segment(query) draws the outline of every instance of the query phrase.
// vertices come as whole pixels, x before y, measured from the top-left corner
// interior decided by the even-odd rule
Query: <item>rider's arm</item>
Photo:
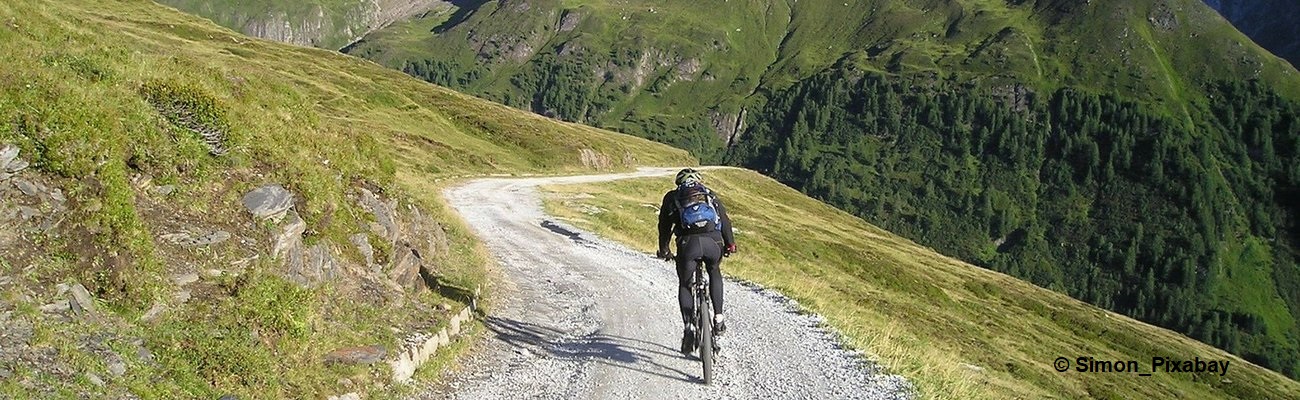
[[[673,214],[675,204],[672,201],[673,191],[670,191],[664,195],[659,211],[658,236],[658,249],[668,249],[671,241],[672,230],[675,222]]]
[[[729,246],[735,243],[731,222],[726,211],[725,207],[721,201],[715,198],[715,203],[721,222],[720,230],[723,236],[725,246]]]

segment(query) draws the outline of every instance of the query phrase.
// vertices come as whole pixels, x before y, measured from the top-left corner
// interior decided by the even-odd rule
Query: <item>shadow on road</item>
[[[633,371],[686,382],[700,382],[699,378],[688,374],[680,370],[655,362],[651,356],[656,355],[672,358],[684,358],[682,354],[664,345],[626,337],[604,334],[599,332],[576,338],[567,338],[566,332],[530,323],[501,317],[486,317],[485,324],[488,329],[495,334],[498,339],[516,348],[536,353],[541,353],[557,359],[572,361],[592,361]]]
[[[545,220],[541,222],[540,226],[554,233],[564,236],[568,238],[577,244],[582,246],[595,248],[596,244],[587,239],[582,237],[580,233],[573,231],[550,220]]]

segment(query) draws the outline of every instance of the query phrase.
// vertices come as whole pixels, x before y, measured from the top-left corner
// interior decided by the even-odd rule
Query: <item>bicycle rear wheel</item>
[[[714,352],[711,304],[707,298],[699,302],[698,313],[698,323],[700,339],[698,346],[699,353],[703,366],[703,380],[706,385],[711,384],[713,376]]]

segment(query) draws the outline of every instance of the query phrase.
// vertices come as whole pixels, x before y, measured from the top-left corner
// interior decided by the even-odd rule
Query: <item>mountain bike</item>
[[[697,325],[695,341],[703,367],[703,380],[706,385],[711,384],[716,351],[712,317],[712,304],[709,289],[708,275],[705,271],[706,265],[703,259],[699,259],[691,284],[692,291],[694,295],[695,315]]]

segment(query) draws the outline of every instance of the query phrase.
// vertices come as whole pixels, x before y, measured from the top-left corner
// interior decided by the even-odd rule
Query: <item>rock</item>
[[[240,399],[236,396],[232,394],[226,394],[221,396],[218,400],[238,400]]]
[[[191,246],[203,246],[215,244],[223,242],[231,238],[232,235],[228,232],[220,230],[195,238],[188,244]]]
[[[328,399],[331,400],[360,400],[361,398],[359,394],[353,392],[342,395],[338,396],[329,396]]]
[[[143,345],[142,341],[138,341],[135,343],[136,349],[136,354],[138,358],[141,362],[146,363],[152,364],[155,360],[154,354]]]
[[[354,244],[362,255],[366,263],[366,267],[372,270],[373,273],[376,266],[374,262],[374,250],[369,241],[369,235],[362,233],[358,233],[350,236],[350,242]]]
[[[22,193],[28,196],[37,196],[43,192],[40,186],[31,182],[25,180],[19,179],[14,179],[13,182],[14,186],[18,188]]]
[[[204,271],[204,275],[210,278],[215,278],[220,277],[226,274],[226,272],[222,270],[216,269],[209,269]]]
[[[166,308],[166,306],[160,303],[155,303],[139,318],[143,321],[151,321],[161,314]]]
[[[371,223],[371,230],[382,238],[386,240],[391,244],[398,240],[400,233],[400,229],[396,217],[396,200],[391,200],[385,202],[372,192],[363,188],[360,191],[360,197],[359,202],[363,209],[371,213],[375,219],[375,223]]]
[[[161,185],[163,186],[158,186],[154,188],[154,193],[161,196],[165,196],[169,195],[175,191],[176,187],[175,185]]]
[[[78,283],[70,286],[70,293],[71,297],[70,305],[72,310],[78,315],[93,314],[95,310],[93,298],[82,284]]]
[[[182,290],[174,294],[173,298],[179,303],[184,303],[188,302],[191,298],[191,292],[188,290]]]
[[[30,165],[27,161],[20,159],[16,159],[8,164],[3,171],[10,174],[14,174],[25,169]]]
[[[124,375],[126,371],[126,366],[119,356],[115,354],[110,354],[106,363],[110,374],[115,377],[120,377]]]
[[[175,244],[190,247],[205,246],[220,243],[230,239],[233,236],[228,232],[219,230],[205,235],[197,235],[185,232],[166,234],[159,237]]]
[[[0,379],[8,379],[12,377],[13,376],[13,372],[9,370],[4,368],[0,368]]]
[[[402,287],[410,291],[415,292],[423,288],[427,288],[420,273],[422,261],[417,252],[408,247],[404,243],[394,248],[394,254],[391,267],[387,274],[389,278],[396,282]]]
[[[105,383],[102,378],[101,378],[95,374],[91,373],[87,373],[86,376],[89,381],[96,386],[101,386],[99,387],[105,386]]]
[[[61,189],[54,188],[50,190],[48,194],[53,202],[57,203],[57,206],[61,208],[62,204],[66,202],[66,198],[63,193]]]
[[[369,346],[346,347],[334,350],[326,355],[324,359],[326,363],[359,364],[372,364],[381,361],[387,354],[386,349],[381,345],[373,345]]]
[[[197,282],[200,278],[198,273],[192,273],[189,273],[173,277],[173,282],[178,286],[182,286],[187,285],[191,283]]]
[[[243,197],[242,201],[244,206],[256,217],[260,219],[275,219],[282,215],[292,207],[293,203],[293,194],[281,186],[273,184],[261,187],[250,192]]]
[[[11,162],[18,157],[20,150],[18,147],[12,144],[6,144],[2,147],[0,147],[0,170],[6,170]]]
[[[279,232],[273,236],[272,243],[272,253],[274,257],[285,259],[289,258],[295,250],[300,253],[302,245],[302,236],[306,229],[306,223],[299,216],[296,212],[289,211],[287,215],[285,222],[280,228]]]
[[[58,313],[69,310],[70,308],[69,302],[66,300],[60,300],[53,303],[47,304],[40,307],[39,308],[42,312],[47,313]]]
[[[40,211],[32,207],[26,206],[18,206],[18,216],[23,220],[27,220],[40,215]]]
[[[337,382],[339,386],[341,386],[345,388],[352,388],[355,384],[351,379],[347,378],[340,378]]]

